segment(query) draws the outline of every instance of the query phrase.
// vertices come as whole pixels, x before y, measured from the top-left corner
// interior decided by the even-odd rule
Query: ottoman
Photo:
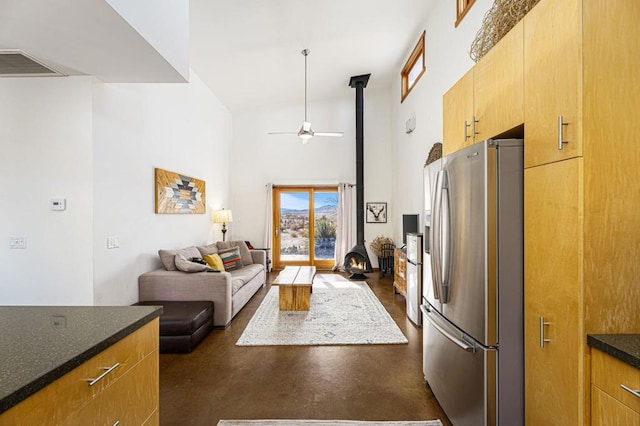
[[[190,353],[209,333],[213,328],[213,318],[214,306],[212,301],[145,301],[136,303],[135,305],[158,306],[163,306],[163,312],[159,319],[160,324],[159,328],[160,340],[159,344],[161,353]]]

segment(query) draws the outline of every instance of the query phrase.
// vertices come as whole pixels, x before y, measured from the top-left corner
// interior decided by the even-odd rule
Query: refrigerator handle
[[[451,237],[450,198],[448,176],[447,170],[443,170],[441,197],[440,225],[442,238],[441,237],[440,256],[441,260],[440,264],[441,272],[441,289],[440,294],[441,298],[441,302],[446,304],[450,298],[450,273],[451,251]]]
[[[441,181],[442,171],[438,171],[436,176],[435,191],[433,195],[432,206],[432,228],[429,237],[430,238],[431,254],[430,258],[432,273],[432,286],[435,299],[440,299],[441,276],[440,267],[440,253],[441,231],[440,219],[441,217]]]
[[[465,351],[475,353],[475,347],[466,343],[464,340],[460,339],[449,332],[439,325],[436,320],[432,318],[432,315],[429,309],[426,305],[422,304],[420,308],[423,314],[423,318],[427,320],[433,327],[445,337]]]

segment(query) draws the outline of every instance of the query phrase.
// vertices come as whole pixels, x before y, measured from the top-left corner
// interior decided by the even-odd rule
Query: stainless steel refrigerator
[[[423,259],[422,255],[423,245],[423,235],[418,233],[406,233],[406,252],[407,256],[406,277],[407,288],[406,291],[406,310],[408,318],[417,326],[422,326],[422,316],[420,306],[422,302],[422,275]]]
[[[481,141],[443,158],[440,165],[429,165],[425,170],[425,239],[425,256],[422,263],[430,263],[423,278],[423,370],[425,379],[452,423],[457,426],[502,425],[524,425],[523,272],[523,141],[514,139]]]

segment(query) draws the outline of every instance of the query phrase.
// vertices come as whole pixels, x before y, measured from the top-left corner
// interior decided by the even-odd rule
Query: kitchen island
[[[154,306],[121,306],[115,307],[97,306],[71,307],[17,306],[13,307],[0,307],[0,419],[0,425],[35,424],[42,418],[55,423],[76,424],[91,419],[88,424],[122,420],[113,416],[119,415],[128,419],[143,419],[137,423],[157,424],[158,386],[158,319],[163,308]],[[130,405],[139,412],[129,414]]]

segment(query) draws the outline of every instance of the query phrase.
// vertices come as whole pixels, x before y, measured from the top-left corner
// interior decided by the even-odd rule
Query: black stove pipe
[[[349,86],[356,89],[355,105],[356,117],[356,210],[356,216],[357,244],[364,247],[365,240],[364,237],[364,217],[364,156],[363,152],[364,134],[364,88],[366,88],[369,78],[371,74],[364,74],[366,75],[354,76],[350,78]]]

